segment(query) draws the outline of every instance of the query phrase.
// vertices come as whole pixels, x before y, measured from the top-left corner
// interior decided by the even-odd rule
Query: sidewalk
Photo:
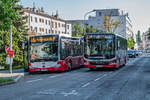
[[[6,79],[10,78],[14,80],[15,81],[11,82],[0,83],[0,86],[10,84],[17,82],[20,78],[28,74],[29,73],[24,72],[24,69],[16,69],[18,70],[13,70],[13,71],[12,75],[10,72],[9,74],[9,70],[4,71],[0,71],[0,78],[5,78],[3,79],[7,78]]]

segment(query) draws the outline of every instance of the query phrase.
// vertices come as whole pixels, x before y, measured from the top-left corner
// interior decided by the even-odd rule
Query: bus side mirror
[[[81,44],[83,42],[84,38],[82,35],[79,40],[79,44]]]
[[[120,41],[118,41],[118,48],[120,48]]]
[[[22,48],[24,51],[25,47],[26,43],[27,45],[27,41],[23,41],[25,42],[22,42]]]

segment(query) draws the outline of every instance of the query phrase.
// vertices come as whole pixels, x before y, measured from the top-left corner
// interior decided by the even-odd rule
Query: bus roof
[[[68,37],[72,37],[70,35],[64,34],[47,34],[45,35],[40,35],[30,36],[29,38],[37,37],[48,36],[61,36]]]
[[[112,35],[121,37],[125,39],[126,39],[126,38],[120,35],[112,33],[88,33],[84,35]]]

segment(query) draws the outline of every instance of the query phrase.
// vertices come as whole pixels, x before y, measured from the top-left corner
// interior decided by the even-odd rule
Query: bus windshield
[[[31,62],[44,60],[45,61],[52,61],[50,60],[55,61],[58,59],[58,42],[47,42],[43,43],[32,43],[31,45],[30,52],[31,58],[30,56]]]
[[[93,38],[95,39],[88,39],[87,42],[85,49],[85,58],[96,57],[106,59],[110,59],[115,57],[115,44],[114,37],[109,38],[105,37],[106,38],[101,38],[97,39]]]

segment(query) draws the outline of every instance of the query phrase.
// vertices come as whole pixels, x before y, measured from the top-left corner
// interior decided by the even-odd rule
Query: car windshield
[[[96,57],[109,59],[115,57],[115,47],[114,43],[115,45],[114,37],[108,38],[104,37],[106,38],[93,39],[89,39],[86,41],[88,41],[85,48],[86,53],[85,51],[85,56],[86,58],[89,57],[87,58],[92,57]]]
[[[131,50],[129,50],[128,53],[129,54],[135,53],[135,51]]]
[[[49,60],[53,60],[54,61],[58,59],[58,42],[47,42],[45,43],[35,43],[31,44],[30,53],[31,56],[30,57],[31,61],[37,61],[44,60],[48,61]]]

